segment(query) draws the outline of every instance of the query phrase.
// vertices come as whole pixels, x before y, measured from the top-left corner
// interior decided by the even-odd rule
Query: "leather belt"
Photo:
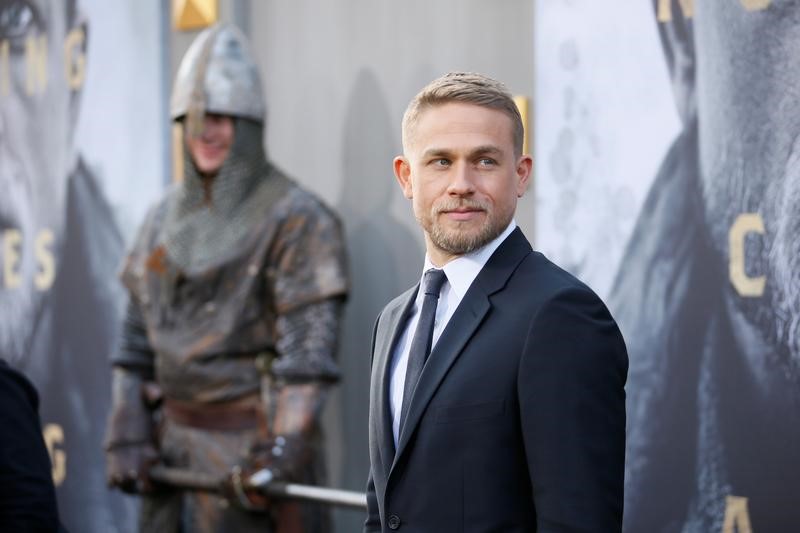
[[[265,422],[257,394],[228,402],[214,403],[206,403],[188,402],[165,398],[163,405],[163,413],[170,420],[180,425],[200,429],[216,431],[236,431],[249,429],[254,430],[259,429]]]

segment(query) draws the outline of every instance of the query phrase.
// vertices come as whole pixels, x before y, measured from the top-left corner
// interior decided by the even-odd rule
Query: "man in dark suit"
[[[425,273],[420,284],[389,303],[378,318],[373,339],[369,432],[371,469],[367,488],[368,510],[365,531],[451,532],[620,531],[622,522],[627,354],[621,334],[602,301],[588,287],[534,251],[513,220],[517,200],[527,188],[532,158],[522,154],[523,125],[518,111],[504,85],[479,74],[451,73],[430,83],[412,101],[403,118],[403,155],[394,159],[394,172],[424,231],[426,246]]]

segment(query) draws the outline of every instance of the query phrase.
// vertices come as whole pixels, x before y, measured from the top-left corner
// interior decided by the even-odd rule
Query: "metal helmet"
[[[229,24],[217,24],[200,33],[184,55],[178,70],[171,98],[170,113],[173,120],[186,116],[188,131],[196,130],[206,112],[216,113],[246,118],[263,123],[265,116],[265,107],[260,77],[245,36],[238,28]]]

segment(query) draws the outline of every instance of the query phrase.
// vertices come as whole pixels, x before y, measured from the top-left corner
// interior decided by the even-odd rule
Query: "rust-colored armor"
[[[254,362],[256,354],[280,351],[281,329],[291,329],[280,321],[304,307],[346,294],[345,254],[340,225],[334,214],[310,194],[273,169],[268,179],[286,181],[280,196],[263,214],[262,220],[252,223],[241,244],[243,253],[228,262],[195,275],[189,275],[173,265],[159,238],[165,202],[150,212],[124,266],[122,280],[142,314],[149,344],[155,353],[155,372],[165,397],[190,402],[221,402],[236,399],[259,390],[260,376]],[[324,347],[317,353],[279,353],[273,369],[276,377],[334,379],[338,377],[337,367],[330,357],[331,347]]]
[[[229,25],[218,25],[201,32],[184,57],[175,83],[171,113],[192,138],[201,135],[206,112],[231,117],[235,134],[226,159],[213,176],[201,175],[184,146],[184,176],[147,215],[120,274],[131,297],[118,351],[113,355],[113,403],[106,442],[109,483],[123,490],[143,493],[141,531],[250,531],[286,533],[328,531],[324,509],[295,503],[257,501],[269,511],[256,512],[235,506],[251,507],[249,498],[228,500],[214,495],[174,492],[150,485],[146,467],[157,458],[168,465],[224,479],[236,466],[246,470],[264,464],[285,480],[322,484],[321,444],[318,421],[327,385],[339,378],[334,356],[341,308],[347,289],[344,243],[340,223],[334,214],[310,193],[302,189],[268,161],[263,150],[264,110],[259,73],[242,32]]]
[[[272,420],[304,418],[303,424],[291,422],[283,426],[300,428],[314,459],[299,468],[294,480],[309,483],[321,483],[320,444],[317,417],[323,392],[318,390],[314,406],[294,401],[281,402],[280,388],[300,384],[324,385],[338,379],[338,370],[333,358],[340,306],[347,289],[344,246],[339,221],[323,204],[271,167],[267,179],[281,180],[280,195],[247,231],[240,256],[199,274],[188,275],[172,264],[160,239],[167,199],[150,211],[123,268],[122,279],[131,297],[122,345],[113,362],[130,378],[155,379],[164,395],[162,423],[156,435],[150,433],[150,412],[138,396],[139,390],[116,393],[107,447],[112,450],[153,441],[165,463],[222,477],[234,466],[246,464],[252,447],[264,438],[282,430],[271,426]],[[167,530],[179,520],[193,530],[221,531],[226,530],[248,531],[251,526],[262,532],[275,515],[294,514],[293,523],[302,523],[304,531],[324,531],[325,513],[287,505],[268,516],[227,507],[217,496],[154,493],[144,497],[141,530]],[[262,375],[257,363],[272,360],[268,374],[274,390],[262,390]],[[271,413],[267,413],[261,398],[270,398]]]

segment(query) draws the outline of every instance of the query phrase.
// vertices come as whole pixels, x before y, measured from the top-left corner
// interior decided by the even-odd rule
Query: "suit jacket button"
[[[400,518],[396,515],[393,514],[389,516],[388,521],[388,525],[391,530],[396,530],[400,528],[401,522]]]

